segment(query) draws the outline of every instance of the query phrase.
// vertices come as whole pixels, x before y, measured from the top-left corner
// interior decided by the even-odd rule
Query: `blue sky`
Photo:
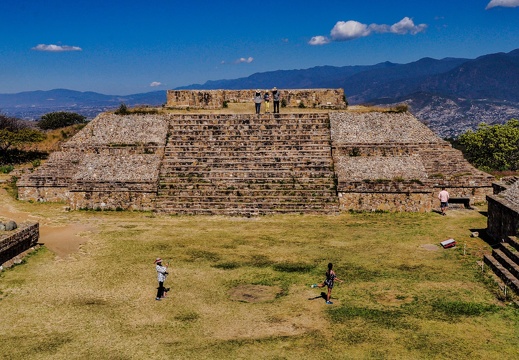
[[[519,48],[519,0],[401,0],[263,1],[121,0],[1,0],[0,5],[0,94],[60,88],[82,91],[92,91],[114,95],[125,95],[173,88],[209,80],[232,79],[266,71],[300,69],[324,65],[370,65],[385,61],[408,63],[424,57],[442,58],[447,57],[474,58],[488,53],[507,52]]]

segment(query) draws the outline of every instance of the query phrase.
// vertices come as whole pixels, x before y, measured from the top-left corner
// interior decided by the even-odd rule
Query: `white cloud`
[[[427,26],[428,25],[424,24],[415,25],[412,19],[408,17],[405,17],[397,23],[393,24],[390,28],[390,32],[393,33],[398,34],[402,34],[400,35],[411,33],[409,34],[415,35],[426,30]]]
[[[519,7],[519,0],[491,0],[489,4],[486,7],[486,9],[490,9],[494,7]]]
[[[244,57],[238,59],[234,62],[237,64],[242,63],[252,63],[254,59],[252,58],[254,57],[242,58]]]
[[[162,84],[161,82],[157,82],[155,81],[151,83],[150,86],[151,87],[157,87],[162,85]]]
[[[313,36],[308,43],[311,45],[322,45],[327,44],[331,41],[329,38],[322,36]]]
[[[323,36],[314,36],[308,43],[311,45],[323,45],[333,41],[347,41],[368,36],[374,33],[390,33],[403,35],[408,34],[415,35],[423,31],[427,28],[426,24],[415,25],[412,19],[408,17],[404,17],[403,19],[393,25],[379,24],[373,24],[367,25],[353,20],[337,22],[330,32],[330,38]]]
[[[361,23],[356,21],[351,20],[345,22],[341,21],[337,22],[330,32],[331,38],[335,41],[346,41],[370,35],[371,31],[366,24]]]
[[[38,44],[38,45],[32,48],[32,50],[40,51],[53,52],[57,52],[78,51],[82,51],[82,49],[81,48],[76,46],[58,45],[48,44],[50,45],[42,44]]]

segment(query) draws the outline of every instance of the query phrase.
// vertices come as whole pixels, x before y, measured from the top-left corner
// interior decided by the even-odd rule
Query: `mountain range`
[[[442,137],[454,137],[470,128],[474,129],[481,121],[490,124],[507,122],[510,118],[519,118],[519,49],[506,53],[488,54],[475,59],[455,58],[434,59],[429,57],[405,64],[387,62],[364,66],[322,66],[297,70],[280,70],[253,74],[247,77],[227,80],[209,81],[203,84],[194,84],[177,88],[178,90],[195,89],[269,89],[275,86],[281,89],[330,88],[343,88],[350,104],[388,105],[407,102],[412,113]],[[0,112],[27,119],[37,119],[43,114],[53,111],[73,111],[92,118],[102,111],[116,108],[122,103],[130,106],[141,105],[159,106],[166,102],[165,90],[125,96],[105,95],[93,92],[79,92],[70,90],[59,89],[48,91],[36,91],[13,94],[0,94]]]

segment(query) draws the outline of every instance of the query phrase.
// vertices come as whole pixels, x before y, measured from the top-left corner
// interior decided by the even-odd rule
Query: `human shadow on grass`
[[[325,292],[321,292],[319,296],[308,298],[308,300],[312,300],[321,299],[327,300],[327,294]],[[331,298],[333,298],[332,296]]]

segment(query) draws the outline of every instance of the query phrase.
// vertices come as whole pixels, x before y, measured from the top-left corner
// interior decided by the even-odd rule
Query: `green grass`
[[[66,224],[76,222],[91,224],[94,229],[80,251],[60,260],[46,248],[27,259],[26,263],[0,274],[0,301],[2,325],[0,329],[0,359],[144,359],[152,357],[178,359],[310,359],[328,358],[363,359],[512,359],[518,358],[519,314],[516,305],[498,300],[497,288],[475,263],[491,248],[479,238],[470,238],[470,229],[486,228],[486,218],[476,211],[451,211],[446,218],[436,214],[346,213],[336,216],[284,215],[248,219],[214,216],[153,216],[147,213],[107,212],[63,212],[59,205],[13,203],[18,209],[38,215],[42,220]],[[274,297],[260,302],[235,301],[230,295],[234,288],[243,285],[279,288]],[[328,306],[320,296],[323,289],[310,289],[310,284],[322,281],[328,262],[333,262],[338,276],[346,281],[332,289],[333,306]],[[172,287],[166,300],[154,301],[157,283],[153,260],[159,256],[172,263],[165,286]],[[458,248],[427,251],[422,245],[435,244],[452,237],[458,241]]]

